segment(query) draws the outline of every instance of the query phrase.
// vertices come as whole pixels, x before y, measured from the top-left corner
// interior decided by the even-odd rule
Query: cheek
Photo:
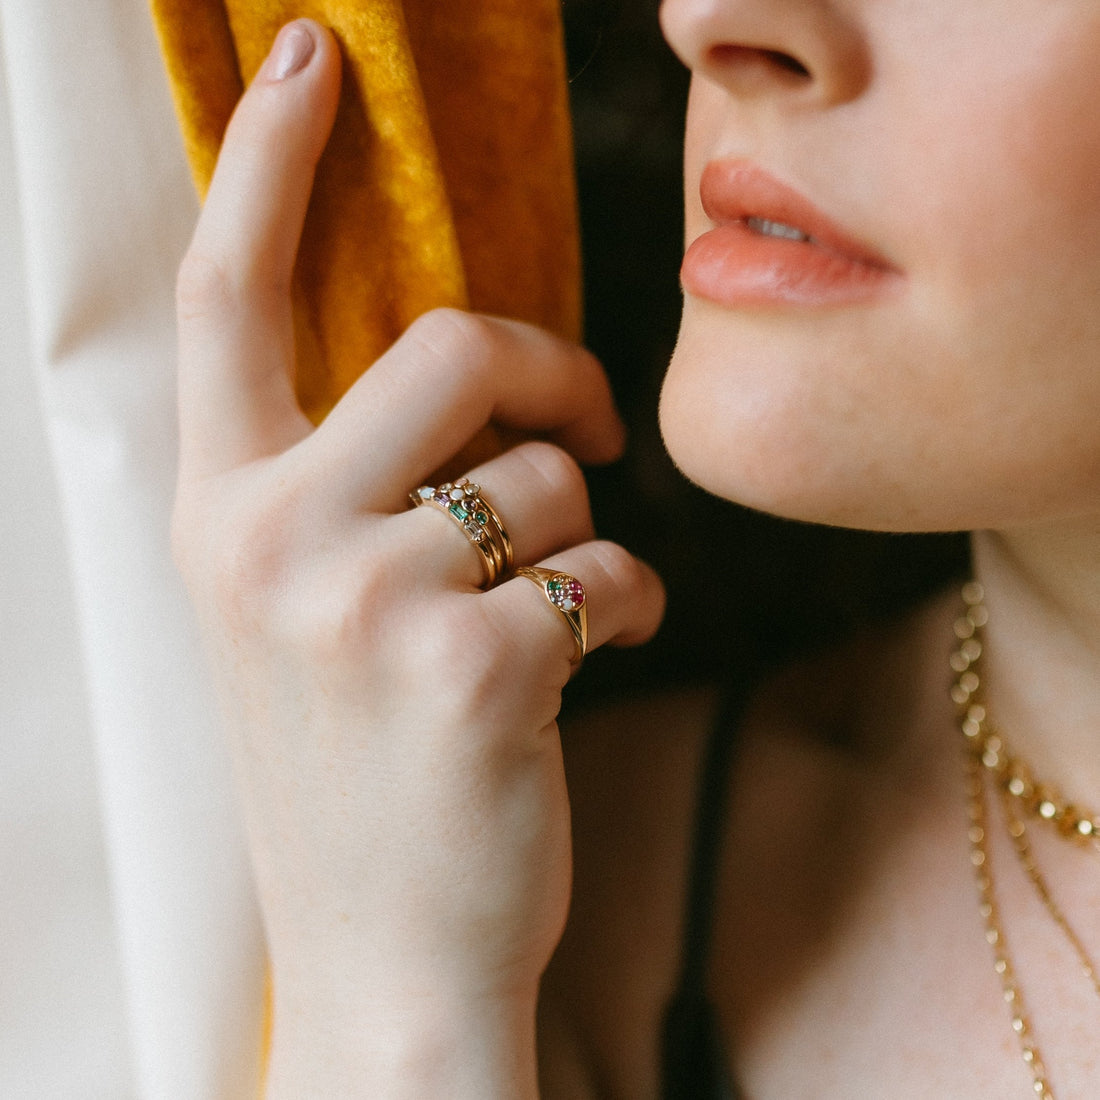
[[[944,60],[944,78],[914,83],[909,101],[894,105],[893,116],[913,120],[895,143],[883,140],[900,207],[911,214],[899,227],[904,264],[913,276],[910,314],[915,323],[914,346],[928,355],[930,385],[939,373],[959,408],[981,410],[957,436],[959,461],[979,483],[1015,485],[1020,503],[1030,494],[1032,507],[1072,507],[1097,491],[1100,437],[1093,424],[1100,401],[1100,119],[1095,106],[1100,83],[1100,14],[1081,17],[1081,5],[1051,6],[1041,31],[1006,30],[994,43],[970,42],[964,55]],[[943,439],[952,441],[962,416],[955,408],[944,423]],[[982,74],[982,80],[967,80],[970,71]]]
[[[951,53],[939,56],[940,68],[908,71],[899,55],[890,74],[898,91],[887,104],[880,133],[883,176],[893,182],[894,198],[911,216],[897,227],[905,264],[930,288],[944,287],[946,300],[937,304],[950,311],[953,305],[1024,306],[1023,314],[1040,313],[1049,305],[1073,306],[1100,284],[1100,120],[1095,109],[1100,77],[1095,60],[1100,50],[1100,15],[1082,18],[1079,5],[1051,5],[1047,17],[1008,25],[994,38],[978,17],[975,28],[960,27]],[[886,117],[905,120],[895,132],[885,125]],[[1002,322],[1018,310],[1002,308]]]

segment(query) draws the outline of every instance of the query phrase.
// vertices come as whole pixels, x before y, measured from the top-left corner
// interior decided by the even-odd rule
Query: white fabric
[[[145,0],[0,0],[0,695],[0,1097],[22,1100],[239,1100],[256,1096],[263,960],[262,943],[225,753],[167,540],[175,451],[172,281],[197,210]]]

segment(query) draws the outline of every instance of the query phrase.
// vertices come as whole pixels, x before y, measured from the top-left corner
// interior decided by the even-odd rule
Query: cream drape
[[[145,0],[0,0],[0,518],[0,1097],[22,1100],[211,1100],[255,1095],[264,954],[227,767],[180,583],[169,560],[167,534],[175,453],[172,280],[197,210]]]

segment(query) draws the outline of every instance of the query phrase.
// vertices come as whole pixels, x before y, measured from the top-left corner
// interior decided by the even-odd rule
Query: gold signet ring
[[[567,573],[539,567],[521,567],[515,570],[515,575],[525,577],[540,587],[550,605],[564,617],[569,626],[575,640],[575,650],[572,662],[577,666],[586,654],[588,641],[587,612],[587,601],[585,589],[581,582]]]

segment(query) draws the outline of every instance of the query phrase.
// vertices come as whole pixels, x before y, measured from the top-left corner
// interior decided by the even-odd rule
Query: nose
[[[722,86],[739,98],[784,97],[793,104],[837,105],[854,99],[866,87],[871,70],[865,35],[851,17],[839,12],[833,0],[662,0],[660,15],[664,35],[681,60],[694,72]]]

